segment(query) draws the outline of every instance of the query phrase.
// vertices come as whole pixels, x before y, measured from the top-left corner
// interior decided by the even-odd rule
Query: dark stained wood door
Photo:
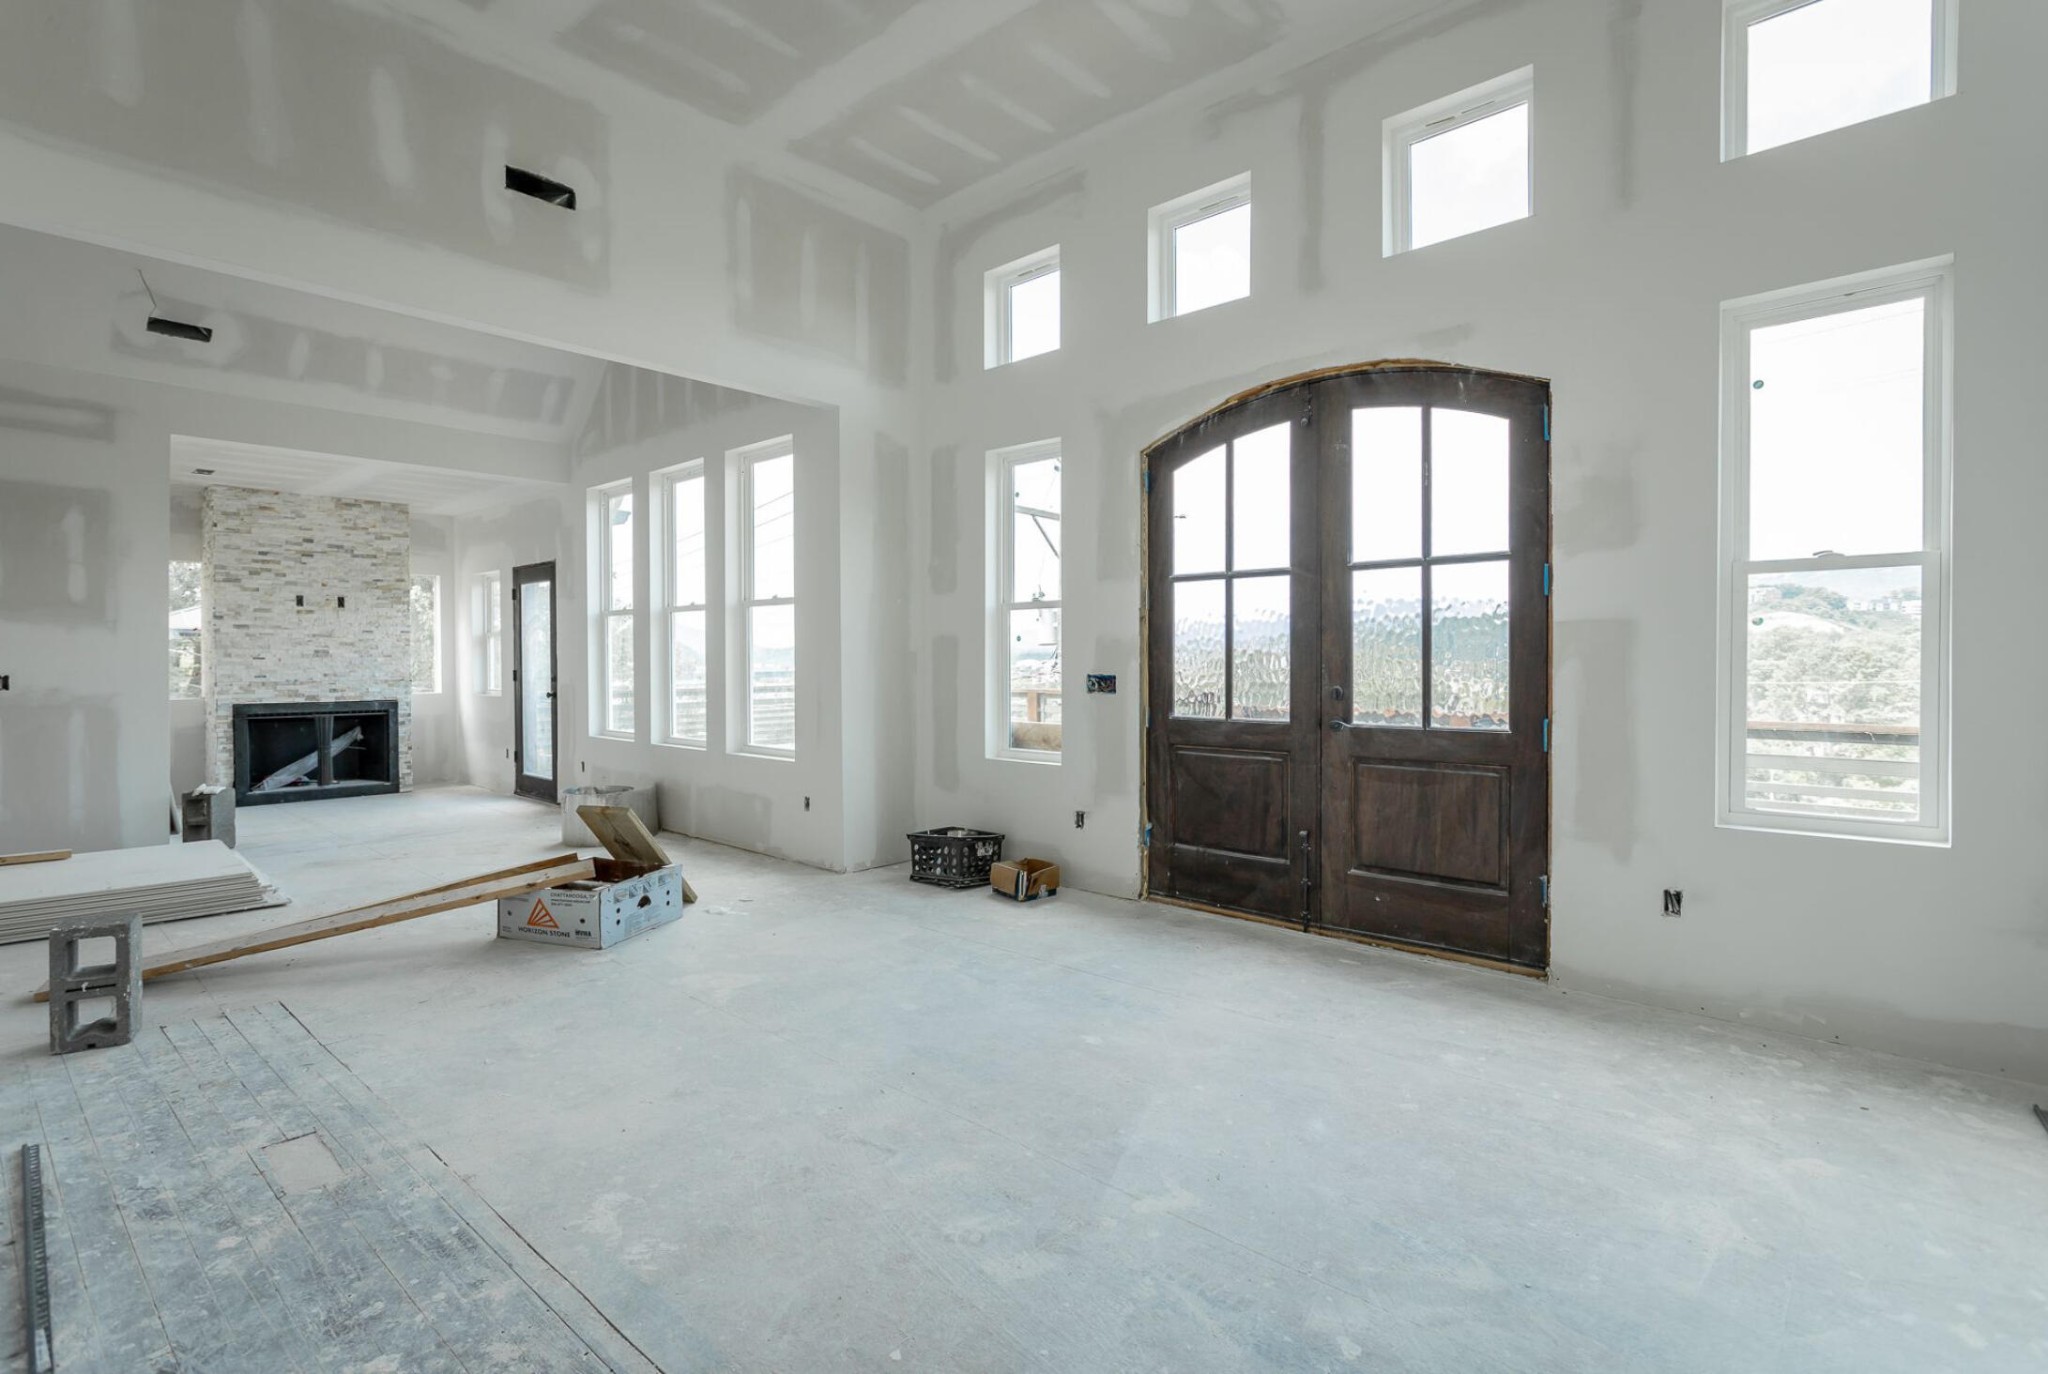
[[[1546,587],[1549,534],[1548,386],[1538,381],[1439,365],[1400,363],[1302,379],[1220,410],[1148,450],[1147,887],[1152,895],[1364,938],[1534,968],[1547,966],[1549,624]]]
[[[1318,656],[1320,606],[1315,575],[1317,456],[1307,395],[1269,396],[1192,427],[1150,452],[1148,467],[1148,667],[1149,889],[1160,895],[1243,912],[1300,919],[1314,880],[1312,852],[1305,847],[1317,822],[1317,761],[1321,724],[1315,673],[1299,671]]]

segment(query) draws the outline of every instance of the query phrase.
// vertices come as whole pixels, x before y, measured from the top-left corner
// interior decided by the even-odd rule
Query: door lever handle
[[[1353,722],[1333,718],[1330,722],[1330,730],[1340,732],[1358,728]]]

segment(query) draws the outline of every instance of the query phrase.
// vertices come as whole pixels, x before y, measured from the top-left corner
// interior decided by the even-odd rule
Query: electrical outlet
[[[1662,903],[1662,914],[1667,917],[1681,917],[1682,895],[1682,890],[1664,889]]]
[[[1082,810],[1077,810],[1074,814],[1074,825],[1076,829],[1081,829],[1085,827],[1086,812]]]
[[[587,761],[581,761],[579,764],[579,772],[587,773]]]
[[[805,811],[807,812],[811,810],[811,799],[808,795],[803,798],[803,806]]]
[[[509,761],[512,757],[512,750],[509,748],[505,750],[505,758]]]

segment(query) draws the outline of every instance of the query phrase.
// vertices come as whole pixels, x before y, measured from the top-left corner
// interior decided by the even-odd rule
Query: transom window
[[[666,659],[668,707],[663,730],[667,742],[700,746],[708,743],[707,564],[706,481],[703,461],[695,461],[661,475],[665,537],[664,573],[668,653]]]
[[[793,753],[796,742],[796,603],[794,497],[794,453],[789,439],[740,454],[739,483],[743,544],[741,562],[745,678],[743,702],[742,748],[776,754]]]
[[[599,662],[598,733],[631,737],[636,729],[635,692],[635,585],[634,538],[635,501],[631,482],[599,489],[594,493],[599,619]]]
[[[1510,423],[1503,417],[1442,407],[1359,408],[1352,413],[1352,492],[1350,564],[1352,607],[1352,723],[1357,726],[1505,731],[1510,726]]]
[[[1275,721],[1288,720],[1291,682],[1291,447],[1294,424],[1282,423],[1238,438],[1182,464],[1172,473],[1173,714],[1183,717]]]
[[[1251,294],[1251,179],[1247,173],[1157,207],[1151,211],[1151,319],[1157,322],[1247,297]]]
[[[1059,249],[1054,247],[989,272],[987,279],[986,304],[988,327],[987,366],[992,368],[1058,350],[1061,345],[1061,273]]]
[[[992,669],[992,753],[997,756],[1056,762],[1062,747],[1061,558],[1061,449],[1056,440],[991,453],[991,479],[994,493]]]
[[[1724,158],[1753,153],[1926,103],[1954,93],[1955,0],[1726,0],[1724,47]]]
[[[1945,599],[1949,454],[1946,343],[1950,271],[1944,262],[1725,306],[1722,631],[1721,822],[1728,824],[1938,842],[1947,839]]]
[[[1385,150],[1387,223],[1385,252],[1390,256],[1528,217],[1532,200],[1531,115],[1533,100],[1533,68],[1525,68],[1385,121]]]

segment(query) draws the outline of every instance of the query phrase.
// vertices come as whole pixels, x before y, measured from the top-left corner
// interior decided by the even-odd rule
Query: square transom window
[[[1250,296],[1252,216],[1250,176],[1246,174],[1154,208],[1151,212],[1151,320],[1158,322]]]
[[[987,367],[992,368],[1059,350],[1061,343],[1061,273],[1059,249],[1055,247],[998,268],[986,275]]]
[[[1724,46],[1725,94],[1724,157],[1731,158],[1768,149],[1922,104],[1953,93],[1955,0],[1727,0]]]
[[[1388,120],[1385,127],[1387,225],[1385,251],[1390,255],[1459,237],[1530,216],[1532,208],[1531,116],[1533,100],[1533,69],[1527,68]]]

